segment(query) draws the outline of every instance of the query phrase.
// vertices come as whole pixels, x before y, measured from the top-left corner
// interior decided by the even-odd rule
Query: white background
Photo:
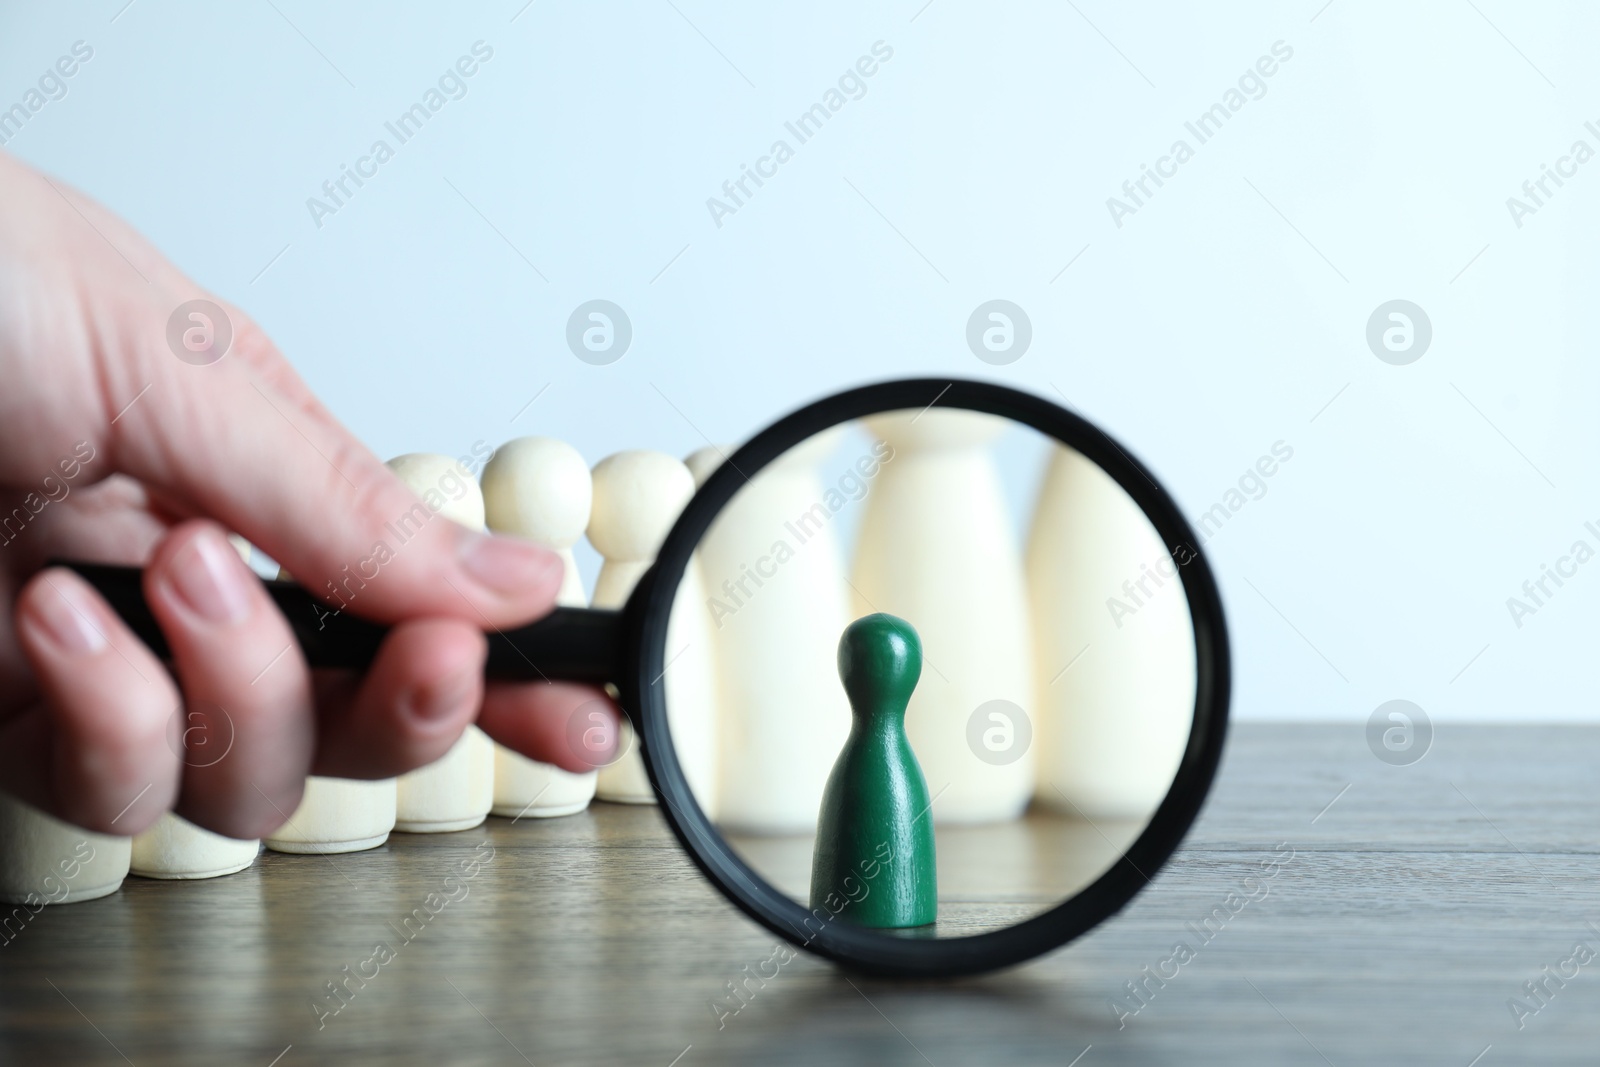
[[[1224,12],[1092,1],[997,5],[958,0],[788,5],[540,0],[417,8],[278,0],[224,5],[109,2],[9,7],[0,20],[0,108],[14,103],[79,39],[95,56],[5,147],[122,212],[194,278],[252,312],[326,400],[379,454],[464,451],[532,432],[567,438],[591,461],[628,446],[685,454],[709,440],[734,442],[807,399],[863,381],[910,374],[988,377],[1071,403],[1147,462],[1195,518],[1280,439],[1295,455],[1206,546],[1222,582],[1235,644],[1237,715],[1364,720],[1382,700],[1409,698],[1435,718],[1593,719],[1600,563],[1591,563],[1517,629],[1505,601],[1561,554],[1596,520],[1595,223],[1600,161],[1589,163],[1518,229],[1505,201],[1560,156],[1600,112],[1600,9],[1502,1],[1234,3]],[[895,54],[844,109],[720,229],[704,204],[881,39]],[[337,214],[314,223],[305,201],[352,163],[478,39],[495,55]],[[564,344],[568,314],[596,296],[626,308],[636,335],[623,359],[605,368],[580,363]],[[965,345],[966,318],[990,298],[1015,300],[1032,318],[1033,346],[1011,366],[986,366]],[[1367,317],[1392,298],[1416,301],[1433,321],[1432,347],[1408,367],[1382,363],[1365,344]],[[1294,54],[1208,144],[1183,130],[1279,40]],[[1182,136],[1196,156],[1118,229],[1105,202]]]

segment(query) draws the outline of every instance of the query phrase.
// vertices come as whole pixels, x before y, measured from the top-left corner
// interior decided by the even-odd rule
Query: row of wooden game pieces
[[[93,833],[71,826],[0,792],[0,902],[22,908],[95,899],[115,891],[129,874],[156,879],[204,879],[236,873],[252,865],[263,847],[285,853],[324,854],[360,851],[381,846],[392,831],[424,833],[461,831],[480,825],[491,812],[513,819],[554,817],[582,812],[600,788],[600,772],[575,773],[534,761],[497,745],[474,725],[440,760],[395,779],[367,781],[310,776],[298,808],[265,840],[238,840],[212,833],[170,812],[134,838]],[[597,582],[595,606],[621,606],[649,563],[662,536],[694,489],[696,478],[684,464],[665,454],[637,451],[617,453],[590,470],[576,449],[553,438],[527,437],[459,459],[424,453],[399,456],[388,464],[424,503],[429,516],[529,538],[560,553],[567,566],[559,604],[586,604],[571,547],[585,533],[608,560]],[[603,795],[622,802],[651,803],[655,799],[636,752],[607,770]],[[396,516],[395,529],[415,528],[417,515]],[[254,549],[235,537],[234,544],[248,562]],[[703,466],[720,460],[720,453],[695,460]]]

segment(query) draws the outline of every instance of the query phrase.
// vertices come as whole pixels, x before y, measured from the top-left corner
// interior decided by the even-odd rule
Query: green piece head
[[[854,712],[871,715],[883,708],[902,715],[919,680],[922,663],[921,641],[916,631],[906,620],[884,613],[875,613],[856,620],[844,629],[838,649],[837,663],[841,681]]]

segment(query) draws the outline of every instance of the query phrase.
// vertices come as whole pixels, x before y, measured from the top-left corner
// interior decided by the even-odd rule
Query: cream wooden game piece
[[[711,475],[735,450],[734,446],[720,445],[707,445],[686,456],[683,462],[690,472],[696,489],[704,485]]]
[[[718,821],[731,828],[758,833],[803,832],[815,827],[826,781],[851,727],[851,708],[839,680],[836,659],[840,636],[852,618],[840,546],[817,465],[836,450],[846,430],[842,427],[812,437],[752,476],[714,521],[697,553],[708,600],[722,706]],[[840,468],[851,472],[850,488],[864,494],[873,480],[855,468],[853,455]],[[716,465],[726,453],[704,450],[691,458],[691,468]],[[865,469],[877,474],[877,462],[865,448]]]
[[[665,688],[667,719],[676,757],[698,804],[710,819],[719,818],[719,704],[718,683],[705,590],[698,559],[691,557],[677,590],[667,627],[664,670],[660,681]]]
[[[365,850],[383,845],[396,824],[396,779],[360,780],[313,776],[307,778],[300,804],[283,825],[263,840],[269,850],[292,854],[332,854]],[[289,572],[281,567],[278,576],[281,580],[292,580]]]
[[[937,823],[976,823],[1012,819],[1021,813],[1033,791],[1033,753],[1025,752],[1008,762],[981,757],[969,742],[969,726],[982,705],[1020,709],[1031,725],[1009,722],[1016,714],[1005,709],[1001,735],[1018,742],[1031,731],[1033,696],[1032,642],[1020,552],[989,446],[1011,424],[997,417],[970,411],[933,408],[884,414],[865,421],[890,449],[867,499],[854,560],[855,613],[886,612],[909,621],[921,636],[925,669],[906,715],[907,732],[933,795]]]
[[[663,539],[694,491],[693,478],[684,464],[669,455],[633,449],[604,458],[593,469],[593,500],[587,538],[605,560],[596,582],[593,605],[600,608],[620,608],[653,561]],[[609,801],[631,803],[654,803],[654,797],[631,726],[624,717],[619,742],[626,754],[600,771],[596,796]]]
[[[432,513],[474,530],[482,530],[485,526],[485,504],[477,480],[461,461],[447,456],[425,453],[409,453],[390,459],[387,465],[421,500]]]
[[[668,626],[663,677],[673,747],[687,782],[705,814],[714,821],[719,816],[722,715],[719,673],[701,557],[698,551],[692,554],[676,593]],[[686,457],[684,463],[697,490],[728,451],[710,445]]]
[[[326,854],[352,852],[375,848],[385,843],[396,822],[396,779],[368,781],[314,776],[307,779],[301,803],[283,825],[263,839],[267,848],[279,852],[295,854]]]
[[[564,607],[588,605],[572,548],[589,523],[593,486],[588,466],[573,446],[549,437],[522,437],[500,446],[483,470],[482,483],[487,527],[497,532],[522,537],[556,551],[564,562],[564,579],[556,602]],[[585,810],[594,794],[598,772],[573,773],[550,764],[534,761],[497,743],[495,751],[493,814],[512,818],[564,816]]]
[[[0,791],[0,903],[22,906],[7,913],[4,933],[13,937],[10,920],[23,921],[17,913],[24,909],[35,913],[46,904],[93,900],[118,890],[129,870],[131,838],[92,833],[62,821]]]
[[[247,868],[255,861],[261,846],[260,840],[231,839],[199,827],[168,811],[154,825],[132,839],[130,872],[137,876],[160,879],[204,879],[232,874]]]
[[[1027,551],[1027,570],[1036,638],[1038,709],[1038,801],[1048,806],[1093,818],[1145,818],[1153,812],[1170,788],[1189,737],[1196,682],[1192,626],[1176,563],[1135,502],[1103,470],[1076,451],[1055,447],[1037,503]]]
[[[530,436],[512,440],[500,446],[484,468],[481,486],[488,529],[514,535],[552,549],[564,560],[565,570],[558,601],[565,606],[584,606],[587,602],[571,547],[582,537],[589,521],[593,494],[591,474],[581,455],[569,444],[554,438]]]
[[[170,812],[162,815],[156,823],[133,839],[130,866],[131,873],[143,877],[170,879],[200,879],[236,873],[253,863],[260,850],[260,841],[227,838],[203,829]],[[230,533],[227,539],[248,566],[252,560],[253,550],[250,543],[239,534]],[[187,738],[178,732],[189,724],[174,721],[172,740],[181,751],[188,751]]]
[[[403,775],[397,781],[396,831],[422,833],[459,831],[480,825],[489,812],[493,799],[494,750],[492,741],[476,725],[469,725],[450,750],[433,763]],[[390,460],[388,466],[416,493],[428,509],[440,517],[476,530],[485,529],[485,506],[478,483],[459,460],[435,454],[411,453]]]

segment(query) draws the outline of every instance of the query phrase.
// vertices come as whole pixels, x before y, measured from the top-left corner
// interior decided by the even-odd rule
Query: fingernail
[[[224,623],[238,622],[250,614],[250,598],[239,571],[238,557],[220,536],[207,529],[198,534],[175,557],[170,568],[168,583],[177,595],[193,612],[210,621]]]
[[[35,618],[44,632],[61,651],[74,655],[94,653],[106,647],[108,642],[97,620],[99,614],[88,590],[75,575],[63,575],[49,580],[50,588],[33,600]]]
[[[435,683],[414,688],[407,696],[407,703],[411,714],[420,720],[432,722],[447,718],[462,704],[476,680],[472,671],[466,671]]]
[[[562,560],[550,550],[521,539],[469,532],[461,541],[461,559],[463,567],[478,583],[507,595],[519,594],[531,588],[558,580],[558,573],[562,567]]]

